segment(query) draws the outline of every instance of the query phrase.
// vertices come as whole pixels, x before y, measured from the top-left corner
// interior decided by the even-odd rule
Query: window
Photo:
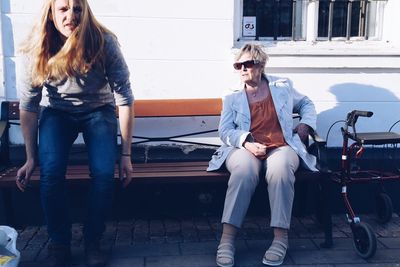
[[[357,38],[367,39],[370,37],[376,37],[376,19],[377,9],[380,3],[385,2],[382,0],[376,0],[372,1],[362,0],[319,0],[318,19],[318,39],[330,39],[337,37],[341,37],[348,40],[351,38]]]
[[[254,25],[253,31],[249,31],[243,35],[257,38],[255,39],[286,40],[295,39],[299,40],[304,39],[304,34],[305,32],[302,26],[304,18],[306,4],[309,0],[243,0],[243,15],[244,21],[248,21],[247,25]]]
[[[354,39],[362,39],[360,40],[372,39],[376,40],[380,38],[380,22],[382,18],[384,4],[388,0],[242,0],[242,26],[241,39],[270,40],[306,40],[308,36],[313,36],[313,39],[320,40],[324,40],[341,39],[345,40]],[[316,12],[316,20],[307,20],[307,12],[309,12],[311,17]],[[305,30],[314,28],[316,32],[310,35]],[[315,27],[306,27],[307,22],[316,24]]]

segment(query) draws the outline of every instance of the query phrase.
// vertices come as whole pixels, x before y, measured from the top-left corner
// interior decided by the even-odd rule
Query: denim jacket
[[[292,86],[291,80],[268,76],[269,85],[271,94],[277,115],[286,143],[293,148],[300,158],[303,166],[312,171],[317,171],[316,167],[316,158],[308,153],[306,147],[301,141],[297,133],[293,133],[293,112],[298,113],[301,117],[300,122],[308,125],[315,130],[316,126],[316,111],[314,105],[310,99],[296,91]],[[219,126],[219,135],[223,144],[213,155],[208,167],[207,171],[211,171],[219,169],[224,163],[230,152],[235,148],[245,149],[242,144],[246,139],[252,141],[252,136],[250,132],[251,118],[249,106],[245,90],[241,89],[225,97]]]

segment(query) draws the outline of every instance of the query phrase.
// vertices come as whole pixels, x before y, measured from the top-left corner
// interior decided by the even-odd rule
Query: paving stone
[[[199,241],[199,240],[196,228],[193,221],[191,220],[186,220],[181,222],[181,231],[184,242],[192,242]]]
[[[384,246],[391,249],[400,249],[400,239],[398,238],[378,238],[379,242],[383,243]]]
[[[180,233],[181,231],[181,225],[180,221],[176,220],[168,219],[166,220],[164,220],[165,230],[166,233],[169,234],[173,234]]]
[[[183,242],[194,242],[199,241],[199,239],[196,231],[186,231],[182,233],[183,237]]]
[[[166,242],[166,237],[164,236],[150,236],[150,243],[155,244],[162,244]]]
[[[329,249],[338,250],[354,250],[353,239],[354,238],[335,238],[333,241],[333,247]],[[323,239],[313,239],[313,241],[317,244],[321,244],[319,243],[323,242]],[[383,244],[382,244],[379,242],[377,242],[377,248],[380,249],[384,248]]]
[[[29,261],[31,262],[25,262],[23,261],[19,263],[18,267],[42,267],[44,266],[44,262],[35,262]]]
[[[139,242],[145,242],[149,240],[149,226],[147,221],[145,220],[136,220],[134,224],[133,237],[133,241],[134,243]]]
[[[345,237],[347,238],[335,238],[333,241],[333,247],[326,250],[334,249],[332,250],[350,250],[354,249],[353,244],[353,239],[351,238]],[[313,239],[314,243],[318,244],[318,245],[322,243],[325,240],[323,239]]]
[[[155,244],[137,244],[130,246],[122,246],[114,247],[112,257],[112,259],[125,258],[138,257],[161,256],[175,256],[180,254],[179,245],[177,244],[161,244],[163,245]]]
[[[178,256],[150,257],[146,258],[146,267],[188,267],[188,266],[193,267],[216,267],[215,260],[215,254],[210,254],[208,255],[188,255]]]
[[[35,235],[34,235],[30,241],[29,240],[28,246],[37,246],[37,245],[41,246],[48,241],[49,238],[47,233],[47,229],[46,227],[42,227],[40,228],[39,228]]]
[[[237,251],[235,257],[235,266],[241,266],[245,267],[256,266],[266,266],[262,264],[262,259],[266,250],[265,246],[263,249],[251,249],[242,251],[240,250]],[[284,265],[285,264],[293,264],[293,261],[289,258],[291,257],[285,257]]]
[[[166,235],[165,239],[167,243],[179,243],[183,241],[183,237],[181,233],[181,222],[178,220],[166,219],[168,220],[164,220],[165,229]]]
[[[318,249],[318,247],[312,240],[308,239],[289,239],[289,249],[293,251],[308,250],[313,250]]]
[[[165,230],[163,222],[159,220],[151,220],[149,224],[150,229],[149,232],[150,238],[150,242],[156,244],[160,244],[165,242]]]
[[[42,261],[46,259],[47,259],[48,255],[48,248],[49,242],[44,245],[44,246],[40,251],[36,259],[36,261]]]
[[[207,219],[208,218],[201,217],[200,218],[196,218],[194,221],[196,229],[199,231],[212,231],[212,229]]]
[[[221,217],[211,216],[208,220],[211,228],[217,235],[221,233],[222,232],[222,228]]]
[[[39,227],[26,227],[26,228],[22,230],[18,230],[17,247],[18,250],[23,250],[28,243],[33,237],[37,232],[39,229]]]
[[[132,228],[125,228],[125,227],[122,229],[118,229],[117,234],[116,232],[116,237],[115,241],[116,245],[131,245],[132,243]]]
[[[218,244],[218,242],[214,241],[209,241],[205,242],[198,242],[184,243],[180,244],[180,250],[182,255],[194,255],[211,254],[215,254]]]
[[[37,249],[26,249],[22,251],[21,252],[21,256],[20,260],[21,262],[28,261],[26,262],[35,261],[40,252],[40,248],[35,248]]]
[[[336,264],[335,267],[399,267],[400,265],[400,263],[368,263],[364,264]]]
[[[309,236],[309,232],[305,226],[304,228],[304,226],[298,218],[293,217],[291,221],[291,225],[290,229],[292,229],[293,230],[289,232],[289,238],[291,239],[299,237],[302,238]]]
[[[304,216],[299,216],[298,219],[306,228],[312,228],[316,225],[316,221],[315,220],[312,216],[308,215]]]
[[[336,226],[332,226],[332,237],[335,238],[344,238],[348,237],[348,235],[342,231]]]
[[[263,240],[246,240],[246,242],[248,249],[252,251],[256,251],[258,254],[263,255],[266,250],[270,245],[272,243],[272,239],[267,239]]]
[[[83,241],[83,236],[82,232],[83,230],[83,226],[80,224],[73,224],[71,228],[72,237],[71,242],[71,246],[76,247],[78,247],[82,245]]]
[[[377,249],[376,254],[372,258],[367,260],[367,262],[372,263],[400,263],[400,249]]]
[[[209,241],[205,242],[200,242],[184,243],[180,244],[181,252],[182,255],[193,255],[212,254],[216,254],[217,249],[219,242],[215,241]],[[241,251],[246,250],[248,249],[246,244],[245,241],[241,240],[236,240],[235,245],[236,251]]]
[[[347,250],[311,250],[309,251],[290,251],[288,252],[290,256],[295,264],[329,264],[350,263],[366,263],[366,261],[362,259],[357,255],[355,251]]]
[[[119,228],[132,228],[134,225],[134,220],[132,219],[128,220],[122,220],[118,221],[117,226]]]
[[[155,220],[139,219],[108,223],[102,242],[109,243],[113,252],[109,266],[136,266],[140,267],[157,266],[171,266],[175,267],[184,266],[215,266],[215,255],[222,228],[219,217],[214,215],[209,217],[205,216],[191,219],[170,218]],[[352,235],[350,227],[343,214],[333,215],[333,223],[334,247],[330,249],[319,249],[318,245],[323,241],[322,232],[312,216],[293,218],[289,236],[290,247],[286,256],[285,266],[357,267],[366,266],[386,267],[390,266],[399,267],[400,257],[400,217],[395,215],[391,221],[384,225],[379,225],[372,214],[360,216],[363,221],[371,224],[378,237],[378,248],[375,256],[367,261],[358,256],[353,247]],[[236,251],[236,267],[252,267],[263,266],[261,260],[273,237],[272,230],[269,226],[269,218],[265,216],[251,216],[246,219],[235,243]],[[20,267],[29,267],[44,266],[47,255],[48,236],[45,227],[28,227],[19,231],[20,235],[17,241],[22,255]],[[72,235],[73,267],[84,267],[81,224],[72,224]]]
[[[134,228],[133,222],[129,221],[121,221],[123,222],[119,222],[116,231],[116,240],[115,242],[120,245],[127,245],[132,243],[133,233],[133,226]]]
[[[179,233],[175,235],[171,234],[167,234],[166,238],[166,242],[169,243],[179,243],[183,242],[183,237],[179,234],[181,233]]]
[[[242,228],[243,229],[249,229],[256,230],[260,230],[260,227],[258,223],[256,218],[246,218],[243,223]]]
[[[110,267],[144,267],[145,265],[145,259],[143,258],[127,258],[123,259],[112,259],[107,266]]]
[[[150,237],[157,236],[157,237],[161,236],[165,236],[165,230],[163,222],[160,220],[151,220],[150,223]]]
[[[213,241],[217,240],[216,234],[210,229],[208,230],[199,230],[198,233],[199,240],[202,242],[205,241]]]
[[[389,223],[382,225],[379,224],[375,225],[374,230],[378,237],[400,237],[400,227],[396,224],[389,222]]]
[[[266,235],[259,230],[261,229],[242,229],[243,239],[249,240],[260,239],[265,239],[266,237]]]

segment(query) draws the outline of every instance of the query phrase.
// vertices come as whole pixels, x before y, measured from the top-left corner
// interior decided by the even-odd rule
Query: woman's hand
[[[306,144],[310,132],[310,128],[307,124],[301,123],[300,123],[295,127],[294,132],[298,134],[301,140],[304,144]]]
[[[24,192],[26,188],[27,187],[32,174],[36,166],[35,160],[27,160],[25,164],[17,171],[16,184],[20,191]]]
[[[245,142],[244,147],[249,151],[255,156],[258,157],[262,157],[266,155],[266,146],[262,144],[255,142]]]
[[[132,179],[132,175],[133,169],[130,156],[121,156],[120,160],[119,171],[119,176],[123,184],[123,187],[127,187],[131,181]]]

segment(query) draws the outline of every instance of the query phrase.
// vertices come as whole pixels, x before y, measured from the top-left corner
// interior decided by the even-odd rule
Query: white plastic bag
[[[14,228],[7,226],[0,226],[0,267],[17,267],[20,260],[20,253],[16,248],[16,242],[18,234],[17,232]]]

